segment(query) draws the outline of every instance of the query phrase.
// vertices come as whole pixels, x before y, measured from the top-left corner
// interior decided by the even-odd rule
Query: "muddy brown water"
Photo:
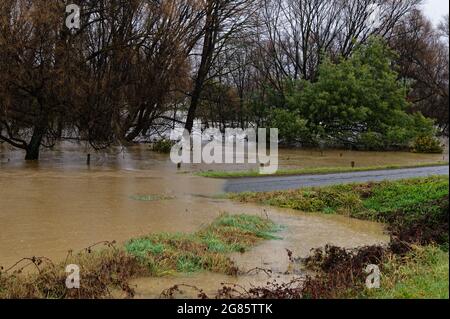
[[[122,242],[134,237],[157,232],[193,232],[212,221],[223,212],[267,215],[277,223],[286,226],[279,234],[282,239],[263,242],[249,252],[232,256],[242,270],[250,270],[256,267],[273,270],[282,279],[298,273],[289,262],[286,249],[293,251],[296,256],[306,256],[312,248],[332,244],[349,247],[385,242],[387,238],[380,224],[355,220],[340,216],[327,216],[316,214],[304,214],[294,211],[251,205],[245,205],[214,197],[222,191],[223,181],[198,177],[185,172],[224,168],[224,166],[206,167],[202,165],[185,166],[179,172],[166,155],[152,153],[147,145],[143,145],[101,153],[93,153],[91,167],[85,166],[86,151],[78,145],[65,144],[52,151],[43,151],[40,163],[27,163],[22,160],[23,154],[0,144],[0,265],[7,267],[24,257],[45,256],[57,261],[65,258],[69,249],[80,250],[94,243],[107,240]],[[325,152],[280,150],[281,167],[343,166],[351,159],[362,165],[407,164],[442,160],[442,155],[423,155],[404,153],[365,153],[334,151]],[[177,277],[139,279],[133,282],[137,287],[137,298],[158,297],[161,291],[177,283],[184,283],[204,288],[207,292],[217,290],[222,282],[238,283],[244,285],[267,282],[266,273],[251,274],[235,278],[209,273]],[[187,289],[186,294],[195,296],[195,292]],[[226,168],[232,170],[243,167],[232,166]]]

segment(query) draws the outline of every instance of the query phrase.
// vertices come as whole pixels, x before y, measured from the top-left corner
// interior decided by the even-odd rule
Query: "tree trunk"
[[[40,149],[45,130],[41,127],[37,126],[34,129],[32,137],[29,144],[27,146],[26,151],[26,155],[25,160],[30,161],[34,161],[39,159],[39,157]]]
[[[200,100],[201,90],[201,86],[203,85],[198,83],[192,95],[191,101],[187,116],[185,128],[188,132],[192,133],[196,112]]]
[[[207,10],[205,26],[205,32],[201,57],[201,60],[198,72],[196,77],[193,91],[191,95],[191,101],[187,116],[185,129],[191,133],[192,133],[197,110],[208,73],[210,69],[217,39],[217,33],[219,28],[218,23],[218,18],[217,5],[214,5],[214,2],[211,2]]]

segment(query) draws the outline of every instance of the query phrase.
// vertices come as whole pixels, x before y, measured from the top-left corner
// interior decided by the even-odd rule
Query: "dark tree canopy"
[[[25,150],[27,159],[38,159],[41,147],[50,147],[65,139],[84,141],[96,150],[116,144],[126,144],[161,136],[176,125],[183,125],[190,131],[200,118],[205,127],[254,127],[287,124],[282,130],[290,140],[317,141],[317,137],[334,135],[336,139],[348,141],[350,132],[365,133],[369,138],[377,134],[402,136],[401,132],[389,133],[392,123],[386,124],[387,119],[410,121],[404,117],[405,111],[414,114],[418,112],[437,120],[437,124],[448,134],[448,15],[436,29],[424,17],[420,11],[421,0],[337,0],[333,1],[311,0],[74,0],[81,9],[80,30],[69,30],[65,25],[65,1],[23,0],[1,0],[0,5],[0,142]],[[395,53],[388,62],[378,58],[376,53],[361,52],[375,38],[384,40]],[[406,102],[403,94],[409,88]]]

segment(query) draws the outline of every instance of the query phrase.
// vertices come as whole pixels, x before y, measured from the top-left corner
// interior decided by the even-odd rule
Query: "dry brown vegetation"
[[[71,299],[75,298],[80,299],[102,298],[111,297],[111,289],[119,289],[128,297],[133,297],[133,291],[128,284],[128,280],[137,276],[143,276],[149,273],[147,268],[135,258],[109,244],[102,251],[86,250],[74,256],[69,255],[64,263],[54,264],[48,259],[35,257],[23,261],[26,265],[35,267],[32,270],[22,266],[0,273],[0,298],[6,298],[15,299],[19,298],[60,299],[66,298]],[[82,284],[79,289],[67,289],[66,284],[66,279],[68,275],[65,271],[66,265],[75,264],[80,267]]]
[[[119,247],[113,242],[106,242],[89,247],[77,254],[69,253],[65,261],[57,264],[46,258],[41,257],[25,258],[9,269],[0,269],[0,298],[43,298],[56,299],[71,298],[81,299],[122,297],[133,298],[134,290],[129,284],[129,280],[138,277],[172,275],[176,273],[189,273],[205,270],[235,275],[240,271],[227,254],[233,252],[244,252],[261,240],[275,238],[271,234],[278,229],[270,220],[255,216],[241,215],[222,215],[212,224],[193,234],[156,234],[141,238],[131,240],[123,247]],[[66,285],[66,265],[79,265],[80,271],[80,289],[69,289]]]

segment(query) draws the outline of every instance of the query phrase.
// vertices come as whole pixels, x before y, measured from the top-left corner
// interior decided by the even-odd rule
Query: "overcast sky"
[[[425,0],[424,6],[424,10],[428,17],[436,24],[440,22],[441,18],[445,15],[449,13],[449,4],[448,0]]]

